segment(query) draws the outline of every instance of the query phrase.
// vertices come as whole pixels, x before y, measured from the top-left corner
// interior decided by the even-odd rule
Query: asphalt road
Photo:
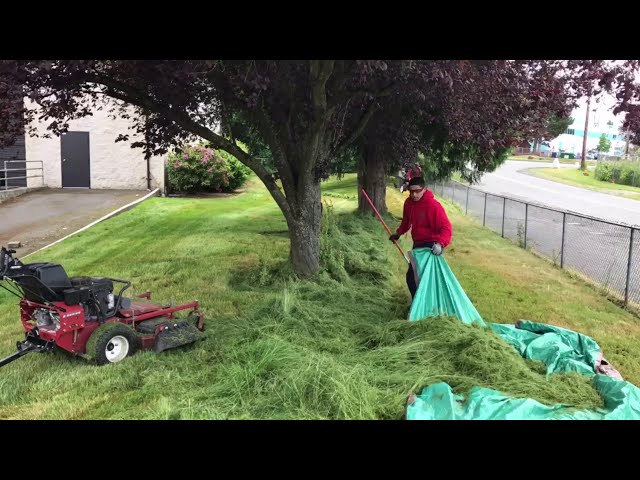
[[[529,201],[534,201],[558,209],[566,210],[612,222],[640,227],[640,202],[619,196],[611,195],[568,185],[532,176],[520,171],[532,168],[548,167],[552,165],[536,162],[508,161],[495,172],[485,175],[476,188],[491,193]],[[561,168],[576,168],[572,165],[560,164]]]
[[[495,172],[484,176],[467,197],[466,188],[459,185],[435,186],[435,193],[455,201],[486,226],[524,246],[526,225],[526,242],[528,247],[544,255],[567,268],[575,270],[594,280],[611,292],[623,297],[627,283],[627,271],[630,245],[632,252],[630,266],[628,294],[630,300],[640,305],[640,230],[635,230],[633,241],[631,246],[631,228],[602,222],[598,220],[640,227],[640,202],[620,197],[571,186],[535,177],[520,171],[530,168],[550,167],[549,163],[508,161]],[[561,168],[575,168],[574,166],[561,164]],[[545,206],[549,209],[531,205],[531,203]],[[485,191],[488,195],[485,208]],[[552,209],[570,212],[565,214]]]

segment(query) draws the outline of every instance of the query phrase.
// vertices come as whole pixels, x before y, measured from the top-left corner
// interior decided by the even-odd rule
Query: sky
[[[607,122],[612,121],[611,133],[618,132],[624,119],[624,114],[614,115],[612,110],[615,105],[615,97],[610,94],[603,94],[597,103],[593,98],[590,105],[591,114],[589,120],[589,129],[596,129],[604,131],[608,131]],[[586,108],[587,98],[579,100],[577,107],[572,111],[571,117],[575,120],[570,128],[584,129],[586,113]]]
[[[614,115],[612,112],[616,102],[615,96],[607,93],[602,93],[598,102],[592,99],[590,107],[591,113],[589,120],[589,128],[600,129],[598,130],[607,131],[607,122],[612,121],[611,133],[619,132],[624,120],[624,114]],[[578,102],[578,106],[574,109],[571,115],[574,120],[571,128],[584,129],[587,99],[585,97]],[[635,81],[640,84],[640,71],[635,71]],[[608,60],[613,64],[618,64],[624,62],[623,60]]]

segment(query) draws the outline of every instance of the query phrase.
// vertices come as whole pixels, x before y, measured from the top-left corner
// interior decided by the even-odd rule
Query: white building
[[[42,162],[43,171],[43,179],[29,179],[28,186],[35,186],[43,181],[46,186],[53,188],[129,189],[164,189],[165,156],[155,156],[147,161],[141,148],[132,149],[130,145],[136,138],[135,132],[127,128],[133,125],[133,121],[118,116],[114,121],[106,109],[94,110],[91,116],[69,121],[69,131],[65,134],[48,138],[25,136],[25,156],[28,168],[35,168],[37,162]],[[119,134],[130,134],[130,141],[114,142]],[[37,124],[39,134],[46,133],[46,123]],[[28,108],[33,108],[33,104],[28,104]]]
[[[626,141],[624,134],[620,132],[624,118],[622,114],[617,116],[612,113],[615,100],[611,95],[605,95],[598,99],[592,99],[589,108],[588,132],[587,137],[587,151],[591,151],[596,149],[603,134],[612,142],[609,151],[604,153],[610,155],[623,155],[625,151]],[[574,120],[567,131],[549,142],[551,152],[582,154],[586,115],[587,102],[584,98],[579,103],[577,108],[572,112],[571,116]]]

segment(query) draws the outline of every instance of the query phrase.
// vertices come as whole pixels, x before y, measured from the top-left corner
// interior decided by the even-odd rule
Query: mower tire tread
[[[138,345],[138,338],[136,333],[130,326],[117,322],[110,322],[102,325],[95,330],[90,337],[87,343],[86,352],[89,357],[99,365],[103,365],[111,363],[107,358],[105,352],[109,343],[114,337],[119,336],[125,337],[130,345],[126,357],[132,356],[137,351]]]

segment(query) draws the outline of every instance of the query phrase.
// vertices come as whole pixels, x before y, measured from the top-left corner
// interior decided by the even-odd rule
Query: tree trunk
[[[358,165],[358,210],[362,213],[367,212],[375,214],[361,191],[364,188],[378,212],[382,214],[387,212],[386,199],[386,163],[382,154],[382,149],[376,146],[366,146]]]
[[[321,218],[321,204],[320,185],[319,181],[312,181],[308,184],[299,188],[298,200],[292,207],[292,218],[287,218],[290,241],[290,260],[296,273],[303,277],[308,277],[317,273],[320,268],[320,240]]]

